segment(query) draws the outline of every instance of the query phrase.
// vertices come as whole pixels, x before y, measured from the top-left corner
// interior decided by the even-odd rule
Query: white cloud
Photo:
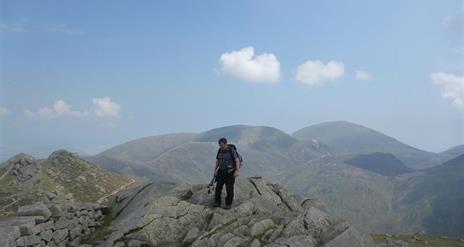
[[[34,112],[28,109],[24,110],[24,114],[28,117],[49,117],[62,116],[79,117],[86,116],[90,113],[87,111],[72,111],[70,107],[64,100],[60,99],[61,100],[58,100],[53,104],[51,108],[47,107],[43,107],[41,108],[36,112]]]
[[[54,113],[52,109],[45,107],[41,108],[40,108],[36,114],[38,116],[46,116],[48,117],[53,115]]]
[[[367,71],[363,70],[358,70],[354,71],[356,72],[356,77],[358,80],[367,81],[371,79],[371,77],[369,73]]]
[[[83,111],[77,111],[71,110],[71,108],[65,101],[61,99],[56,101],[51,107],[43,107],[35,112],[25,108],[24,112],[25,116],[30,117],[56,117],[60,116],[77,117],[82,117],[94,115],[94,116],[103,117],[109,116],[110,117],[115,117],[119,116],[120,105],[113,101],[112,101],[110,97],[105,97],[101,98],[92,98],[93,107],[91,109]]]
[[[110,97],[105,97],[101,98],[93,98],[94,109],[94,113],[98,116],[101,117],[106,116],[110,116],[117,117],[119,114],[120,109],[120,105],[112,101]]]
[[[93,115],[100,117],[110,116],[111,117],[115,117],[119,116],[120,109],[120,105],[116,102],[112,101],[110,97],[104,97],[102,98],[93,98],[92,101],[93,106],[92,109],[83,111],[77,111],[71,110],[71,107],[65,101],[61,99],[56,101],[51,107],[43,107],[35,112],[28,109],[24,109],[24,114],[29,117],[55,117],[60,116],[79,117],[90,116],[93,112]]]
[[[280,64],[275,55],[271,53],[265,53],[255,56],[254,52],[254,48],[250,46],[251,47],[246,47],[240,50],[222,54],[219,60],[222,66],[221,71],[222,74],[234,77],[251,82],[262,83],[276,83],[280,77]]]
[[[9,111],[8,109],[4,107],[0,107],[0,117],[9,115]]]
[[[441,95],[443,98],[447,98],[451,100],[452,104],[457,108],[462,108],[464,104],[464,76],[458,76],[454,74],[439,72],[441,73],[432,73],[431,76],[432,83],[442,86],[442,91]]]
[[[296,80],[309,85],[318,85],[323,83],[327,81],[332,81],[343,77],[345,72],[344,63],[335,61],[329,61],[325,66],[320,60],[313,61],[309,60],[304,63],[298,66],[297,71],[295,77]]]
[[[62,100],[59,100],[55,102],[53,106],[53,111],[58,115],[63,115],[77,117],[85,116],[89,114],[89,112],[87,111],[82,111],[84,112],[78,111],[73,111],[71,110],[69,105],[67,104]]]
[[[454,30],[459,32],[463,32],[464,26],[464,11],[462,10],[459,11],[446,17],[443,21],[443,25],[447,28],[451,30]]]
[[[25,116],[32,118],[33,117],[53,117],[54,115],[54,114],[53,110],[47,107],[42,107],[37,112],[31,111],[33,110],[25,109],[24,112]]]
[[[59,100],[54,103],[53,108],[57,114],[64,114],[70,111],[70,106],[66,104],[63,100]]]

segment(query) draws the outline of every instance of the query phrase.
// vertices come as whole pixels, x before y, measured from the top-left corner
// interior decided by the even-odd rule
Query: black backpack
[[[236,146],[233,144],[228,144],[229,149],[230,148],[234,148],[233,149],[236,153],[240,163],[240,168],[243,164],[243,160],[242,156],[238,153]],[[233,158],[232,151],[229,151],[231,152],[231,155]]]

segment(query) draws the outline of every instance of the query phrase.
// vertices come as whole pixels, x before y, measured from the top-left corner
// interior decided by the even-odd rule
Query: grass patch
[[[108,236],[112,231],[110,227],[110,224],[113,218],[113,216],[111,212],[108,214],[103,216],[102,225],[95,229],[95,231],[93,232],[86,238],[82,241],[82,244],[90,244],[94,245],[98,243],[99,242],[104,240],[106,236]]]
[[[49,177],[49,176],[47,173],[45,168],[42,168],[41,181],[42,188],[47,191],[55,191],[57,185],[53,179]]]
[[[9,183],[17,178],[15,176],[11,174],[7,174],[6,176],[1,179],[0,180],[0,187],[3,191],[4,190],[10,189],[12,191],[16,191],[15,186],[10,186]],[[1,177],[4,174],[0,174]]]
[[[61,199],[64,199],[65,195],[69,193],[69,189],[66,185],[62,185],[52,177],[47,173],[48,169],[44,167],[42,167],[41,174],[41,188],[45,191],[53,192],[57,191],[58,186],[63,186],[64,189],[57,193],[57,197]]]

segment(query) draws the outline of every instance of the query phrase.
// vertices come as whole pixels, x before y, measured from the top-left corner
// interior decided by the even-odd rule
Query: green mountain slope
[[[320,198],[327,206],[328,210],[339,217],[343,216],[365,231],[369,232],[376,230],[383,232],[387,232],[394,231],[391,221],[395,217],[396,213],[392,204],[394,192],[394,184],[391,178],[379,175],[369,171],[337,162],[331,162],[327,163],[315,163],[308,166],[290,170],[282,175],[284,185],[291,191],[306,197],[313,198]]]
[[[409,180],[407,184],[401,186],[406,188],[401,195],[400,203],[406,207],[413,208],[417,210],[426,211],[426,214],[421,223],[428,233],[435,235],[464,236],[464,195],[463,191],[464,187],[464,154],[457,157],[446,162],[442,165],[425,170],[421,175]],[[411,213],[417,213],[417,211],[411,211]],[[422,210],[425,206],[426,210]]]
[[[344,121],[337,121],[335,122],[329,122],[313,125],[299,130],[292,134],[294,137],[305,140],[315,140],[324,143],[330,148],[331,154],[336,155],[340,155],[356,153],[369,153],[378,152],[391,153],[398,157],[401,161],[411,168],[419,169],[438,165],[450,157],[446,155],[442,155],[424,151],[402,143],[395,139],[379,132],[360,125]]]
[[[374,172],[381,175],[388,176],[395,176],[412,171],[413,170],[407,167],[398,159],[392,154],[388,153],[384,153],[376,152],[377,153],[365,154],[361,154],[352,158],[343,161],[347,164],[360,168]]]
[[[111,148],[99,154],[101,156],[111,157],[115,159],[122,160],[143,161],[147,161],[152,160],[164,152],[172,148],[182,144],[188,142],[192,141],[197,135],[193,133],[177,133],[175,134],[169,134],[156,136],[152,136],[138,139],[121,144]]]
[[[464,154],[439,166],[420,171],[412,172],[396,176],[383,176],[373,172],[344,164],[341,160],[322,159],[311,163],[305,167],[291,169],[282,175],[283,183],[292,191],[304,196],[319,198],[326,204],[329,210],[339,217],[343,216],[365,231],[381,233],[407,233],[411,234],[423,230],[430,234],[438,236],[464,236],[464,213],[463,209],[464,197],[462,190],[464,186]]]

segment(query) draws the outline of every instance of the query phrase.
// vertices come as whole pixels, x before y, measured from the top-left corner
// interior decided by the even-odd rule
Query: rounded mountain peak
[[[257,142],[267,141],[288,142],[293,142],[294,140],[292,137],[280,130],[272,127],[262,126],[238,125],[232,125],[219,128],[212,129],[208,131],[201,133],[196,139],[196,141],[205,142],[216,142],[222,137],[226,137],[229,142],[240,144],[249,144]]]

